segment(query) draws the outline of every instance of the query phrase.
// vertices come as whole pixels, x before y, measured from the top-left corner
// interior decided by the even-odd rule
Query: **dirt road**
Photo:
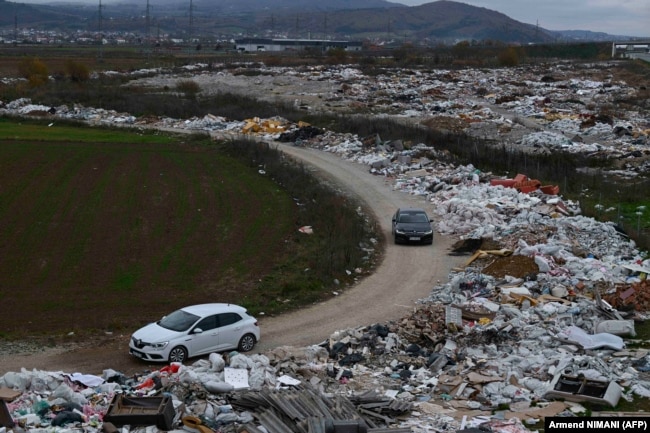
[[[438,280],[446,281],[450,269],[461,264],[466,258],[447,255],[453,239],[436,235],[433,246],[411,246],[395,245],[389,241],[382,262],[374,273],[331,300],[278,317],[260,317],[262,339],[254,351],[261,352],[280,346],[303,346],[320,343],[336,330],[381,323],[400,318],[413,308],[417,300],[426,297]],[[27,346],[18,352],[0,349],[0,375],[23,368],[100,375],[106,369],[112,369],[130,375],[157,368],[161,365],[148,365],[128,355],[128,335],[105,335],[93,340],[43,347]],[[357,196],[364,204],[366,212],[374,215],[386,236],[390,239],[390,217],[398,206],[427,206],[422,198],[393,190],[389,181],[383,177],[370,174],[366,166],[346,161],[333,154],[311,149],[279,144],[280,148],[289,156],[300,159],[313,168],[315,173],[347,193]]]
[[[433,246],[411,246],[395,245],[389,240],[382,263],[373,274],[367,277],[353,288],[328,302],[300,310],[282,317],[261,321],[265,339],[260,344],[261,350],[283,344],[301,346],[320,342],[336,330],[372,324],[400,318],[412,309],[416,300],[426,297],[438,280],[446,281],[449,270],[467,258],[450,257],[447,252],[452,242],[449,238],[435,237]],[[423,199],[401,192],[392,190],[390,183],[384,177],[371,175],[366,167],[343,160],[335,155],[315,150],[283,146],[284,153],[297,157],[315,167],[318,175],[333,181],[365,202],[380,224],[385,235],[390,238],[390,219],[398,206],[425,206]]]

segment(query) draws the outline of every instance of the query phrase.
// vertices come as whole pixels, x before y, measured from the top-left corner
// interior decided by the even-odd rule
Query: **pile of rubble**
[[[326,65],[298,69],[250,64],[235,65],[205,64],[187,65],[181,72],[161,69],[128,72],[129,86],[152,87],[158,89],[175,89],[178,83],[190,79],[198,84],[203,96],[226,92],[241,93],[275,102],[282,100],[304,110],[344,112],[356,109],[368,115],[388,115],[439,129],[461,132],[491,141],[498,146],[515,147],[533,152],[552,152],[559,149],[570,152],[599,156],[617,162],[617,174],[631,178],[647,172],[650,161],[650,123],[646,105],[620,102],[647,99],[647,88],[616,78],[613,70],[619,67],[616,61],[588,64],[542,64],[500,69],[430,70],[393,69],[371,77],[355,67]],[[45,107],[22,101],[14,101],[3,105],[0,101],[0,111],[34,115],[56,112],[61,117],[101,123],[120,123],[159,128],[168,127],[194,130],[240,132],[258,128],[243,120],[229,120],[213,115],[190,119],[148,118],[136,119],[132,115],[79,106]],[[248,70],[248,74],[239,74],[239,66]],[[118,72],[104,72],[112,76]],[[250,74],[255,69],[259,74]]]
[[[581,216],[578,204],[534,188],[525,192],[492,182],[496,177],[473,166],[455,166],[438,162],[439,151],[423,144],[406,147],[400,141],[384,142],[378,137],[368,139],[288,124],[280,119],[230,121],[213,115],[198,119],[136,119],[126,114],[79,107],[42,107],[23,99],[4,105],[0,112],[28,114],[40,111],[46,115],[139,126],[240,133],[244,130],[268,141],[280,139],[332,153],[367,166],[370,173],[390,179],[394,189],[418,196],[436,217],[438,232],[461,238],[456,252],[469,254],[466,266],[452,271],[448,281],[432,287],[431,295],[414,306],[412,313],[395,321],[338,331],[320,345],[301,348],[281,347],[261,355],[217,354],[188,366],[173,365],[138,377],[123,377],[119,372],[105,371],[102,377],[77,376],[59,372],[27,371],[6,373],[0,380],[0,398],[6,401],[0,413],[0,431],[96,431],[160,430],[278,432],[314,432],[344,424],[410,432],[456,431],[478,426],[493,431],[524,431],[547,416],[586,413],[586,402],[601,410],[616,406],[620,399],[650,398],[650,355],[647,350],[626,347],[636,339],[635,325],[646,319],[650,306],[647,276],[650,266],[647,255],[613,225]],[[623,83],[564,78],[567,67],[558,66],[542,84],[520,74],[534,75],[530,68],[495,72],[465,71],[369,78],[347,69],[335,74],[332,69],[314,70],[305,80],[337,80],[347,84],[341,92],[360,103],[387,99],[403,115],[456,116],[473,129],[477,123],[497,122],[515,132],[519,125],[485,105],[491,103],[566,133],[520,134],[521,145],[556,147],[573,147],[576,140],[565,134],[611,139],[611,148],[595,143],[584,151],[638,152],[648,154],[647,121],[631,113],[607,126],[595,122],[589,128],[576,124],[589,113],[573,99],[607,100],[633,91]],[[580,108],[579,117],[564,116],[564,110]],[[144,419],[132,415],[133,407],[140,407]],[[521,82],[531,91],[522,96]]]
[[[631,240],[614,225],[580,215],[578,204],[533,188],[527,193],[492,182],[495,177],[472,166],[454,167],[431,160],[436,151],[419,144],[406,153],[390,145],[366,146],[358,139],[324,145],[325,136],[319,136],[313,146],[370,166],[370,172],[392,178],[395,189],[421,196],[437,217],[437,228],[442,233],[460,236],[471,247],[466,250],[472,254],[465,267],[452,274],[448,283],[437,286],[414,315],[400,323],[395,333],[411,344],[407,352],[418,354],[426,373],[417,379],[414,394],[431,400],[432,388],[444,393],[454,410],[495,409],[502,405],[523,410],[504,416],[537,419],[569,410],[571,414],[581,411],[580,402],[596,403],[599,407],[616,406],[619,398],[650,397],[650,383],[644,373],[650,361],[647,349],[625,350],[626,338],[636,337],[635,324],[646,319],[650,306],[647,293],[650,262]],[[421,374],[420,365],[411,360],[406,367]],[[558,399],[575,402],[567,407],[550,402]],[[581,383],[587,383],[588,392],[584,392]]]
[[[636,336],[635,323],[644,320],[649,309],[646,278],[650,262],[631,240],[612,226],[580,215],[578,204],[536,190],[525,194],[514,188],[491,184],[494,177],[470,165],[457,167],[434,161],[435,149],[420,145],[398,151],[399,145],[377,142],[370,147],[358,138],[327,133],[298,135],[302,145],[333,152],[367,166],[370,172],[392,179],[394,189],[419,196],[438,218],[438,231],[460,237],[456,252],[470,255],[465,266],[452,271],[448,282],[434,286],[428,299],[422,299],[408,316],[391,322],[338,331],[320,345],[301,348],[281,347],[261,355],[217,354],[188,366],[172,366],[137,377],[124,377],[118,372],[106,371],[101,378],[31,370],[9,373],[0,378],[0,388],[18,391],[6,404],[5,429],[34,431],[69,430],[152,429],[153,419],[111,416],[111,405],[132,410],[129,404],[118,405],[117,398],[169,398],[164,408],[155,400],[153,409],[137,399],[132,405],[146,405],[146,415],[173,410],[162,429],[206,429],[214,431],[324,431],[327,423],[354,423],[380,430],[421,432],[456,431],[480,425],[493,431],[524,431],[547,416],[585,413],[584,402],[601,409],[616,406],[620,398],[650,397],[650,355],[646,349],[627,349],[625,344]]]
[[[515,146],[537,152],[550,152],[559,149],[577,153],[607,155],[608,159],[621,159],[621,169],[637,174],[642,173],[650,154],[650,125],[647,114],[640,106],[624,108],[619,102],[643,97],[646,88],[616,78],[611,71],[619,66],[614,61],[590,64],[548,64],[499,69],[429,70],[425,72],[407,69],[388,70],[383,74],[372,76],[364,75],[361,70],[347,66],[316,66],[299,70],[288,68],[259,66],[260,76],[248,78],[225,71],[200,73],[192,76],[205,94],[232,90],[233,86],[256,97],[291,100],[298,106],[309,110],[342,112],[354,107],[363,112],[398,117],[424,123],[437,129],[447,129],[493,140],[497,146]],[[160,87],[164,84],[170,87],[182,77],[160,76],[137,79],[131,84]]]

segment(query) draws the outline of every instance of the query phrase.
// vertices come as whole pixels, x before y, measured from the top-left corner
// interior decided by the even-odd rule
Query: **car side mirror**
[[[200,334],[204,331],[200,328],[195,328],[192,332],[192,334]]]

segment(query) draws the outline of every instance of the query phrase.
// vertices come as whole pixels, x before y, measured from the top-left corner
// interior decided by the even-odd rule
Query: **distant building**
[[[362,48],[362,41],[339,41],[325,40],[303,39],[277,39],[255,38],[243,38],[235,41],[236,50],[242,52],[253,52],[268,51],[272,52],[289,51],[299,51],[307,49],[314,49],[326,52],[331,49],[336,48],[344,49],[346,51],[360,51]]]
[[[650,40],[636,39],[634,40],[612,42],[612,58],[622,57],[625,58],[640,59],[650,63]]]

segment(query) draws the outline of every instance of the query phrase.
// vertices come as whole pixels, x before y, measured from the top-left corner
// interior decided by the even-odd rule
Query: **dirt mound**
[[[487,251],[488,250],[497,250],[503,247],[496,241],[490,238],[472,239],[471,238],[457,241],[454,243],[451,249],[451,255],[457,255],[472,254],[479,250]]]
[[[502,250],[503,246],[499,242],[489,238],[484,238],[480,239],[468,239],[457,241],[451,248],[451,255],[471,255],[479,251],[483,251],[489,254],[479,257],[474,260],[470,258],[471,263],[465,264],[480,267],[482,273],[499,279],[508,276],[519,278],[531,278],[539,272],[539,269],[533,258],[519,255],[506,255],[506,256],[491,254],[488,252]]]
[[[506,257],[495,256],[492,260],[492,262],[482,269],[482,273],[497,278],[503,278],[508,275],[517,278],[527,278],[538,273],[539,269],[533,258],[519,255],[513,255]]]

